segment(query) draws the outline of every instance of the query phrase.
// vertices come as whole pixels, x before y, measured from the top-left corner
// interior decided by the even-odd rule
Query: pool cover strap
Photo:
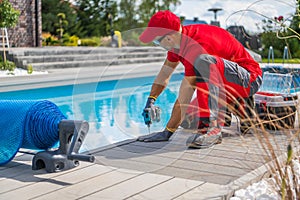
[[[5,164],[12,160],[20,148],[37,149],[45,149],[53,147],[57,143],[59,139],[58,126],[61,120],[66,118],[55,104],[49,101],[45,100],[33,101],[35,100],[0,100],[0,118],[1,116],[0,125],[0,165]]]

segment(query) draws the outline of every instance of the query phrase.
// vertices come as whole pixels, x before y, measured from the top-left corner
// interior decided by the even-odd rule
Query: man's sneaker
[[[222,142],[222,138],[221,129],[217,127],[212,127],[211,129],[210,127],[206,134],[196,134],[188,138],[187,142],[186,143],[189,148],[197,148],[199,149],[204,148],[208,148],[216,144],[218,144]]]

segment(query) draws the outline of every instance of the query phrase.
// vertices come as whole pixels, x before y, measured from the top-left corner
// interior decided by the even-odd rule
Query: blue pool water
[[[298,68],[291,68],[285,67],[281,65],[266,65],[266,66],[262,68],[263,74],[263,83],[260,89],[262,91],[280,93],[284,94],[289,93],[298,93],[300,90],[300,69]]]
[[[46,99],[56,104],[68,119],[85,120],[89,122],[90,128],[87,136],[85,140],[81,151],[91,150],[100,147],[127,139],[135,138],[141,135],[148,133],[148,129],[144,122],[141,114],[145,104],[155,77],[143,77],[130,79],[109,81],[94,83],[83,84],[63,86],[26,90],[0,93],[0,99],[26,99],[37,100]],[[170,116],[172,108],[177,96],[182,77],[182,74],[174,74],[170,81],[169,85],[156,101],[156,105],[160,106],[162,110],[161,122],[151,125],[151,132],[162,130],[165,126]]]

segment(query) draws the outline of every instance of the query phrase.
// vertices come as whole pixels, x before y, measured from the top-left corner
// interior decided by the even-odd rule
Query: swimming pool
[[[0,99],[26,99],[37,100],[46,99],[56,104],[68,119],[84,120],[88,121],[90,126],[88,134],[83,144],[81,151],[87,151],[120,141],[137,137],[148,133],[148,129],[144,122],[141,114],[146,102],[146,100],[149,95],[150,89],[155,77],[150,75],[149,77],[125,79],[91,83],[62,86],[7,92],[0,93]],[[162,110],[161,122],[151,125],[151,132],[162,130],[165,126],[170,116],[171,110],[176,99],[181,80],[184,76],[180,73],[175,73],[172,77],[168,86],[158,99],[156,105],[160,106]]]

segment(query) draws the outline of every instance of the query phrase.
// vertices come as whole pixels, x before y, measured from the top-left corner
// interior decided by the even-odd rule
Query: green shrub
[[[92,38],[83,38],[85,39],[81,39],[81,46],[100,46],[100,39]]]
[[[80,39],[76,36],[74,35],[70,37],[69,36],[68,41],[67,41],[63,43],[67,46],[78,46],[78,41]]]
[[[58,38],[54,37],[56,36],[51,36],[50,34],[50,36],[45,38],[42,42],[42,45],[45,46],[54,46],[52,45],[58,46],[56,45],[60,43],[59,42]]]
[[[8,61],[4,62],[1,62],[0,65],[0,70],[7,70],[11,72],[15,70],[16,66],[14,62]]]
[[[299,49],[295,51],[294,54],[294,58],[297,57],[295,58],[300,58],[300,49]]]
[[[79,38],[76,36],[75,35],[71,36],[70,35],[66,33],[66,34],[63,35],[63,44],[61,45],[66,46],[78,46],[78,42]]]
[[[32,74],[33,70],[33,66],[29,64],[28,66],[27,64],[27,72],[28,74]]]
[[[45,40],[45,42],[44,46],[46,46],[50,45],[52,40],[51,37],[47,37]]]

